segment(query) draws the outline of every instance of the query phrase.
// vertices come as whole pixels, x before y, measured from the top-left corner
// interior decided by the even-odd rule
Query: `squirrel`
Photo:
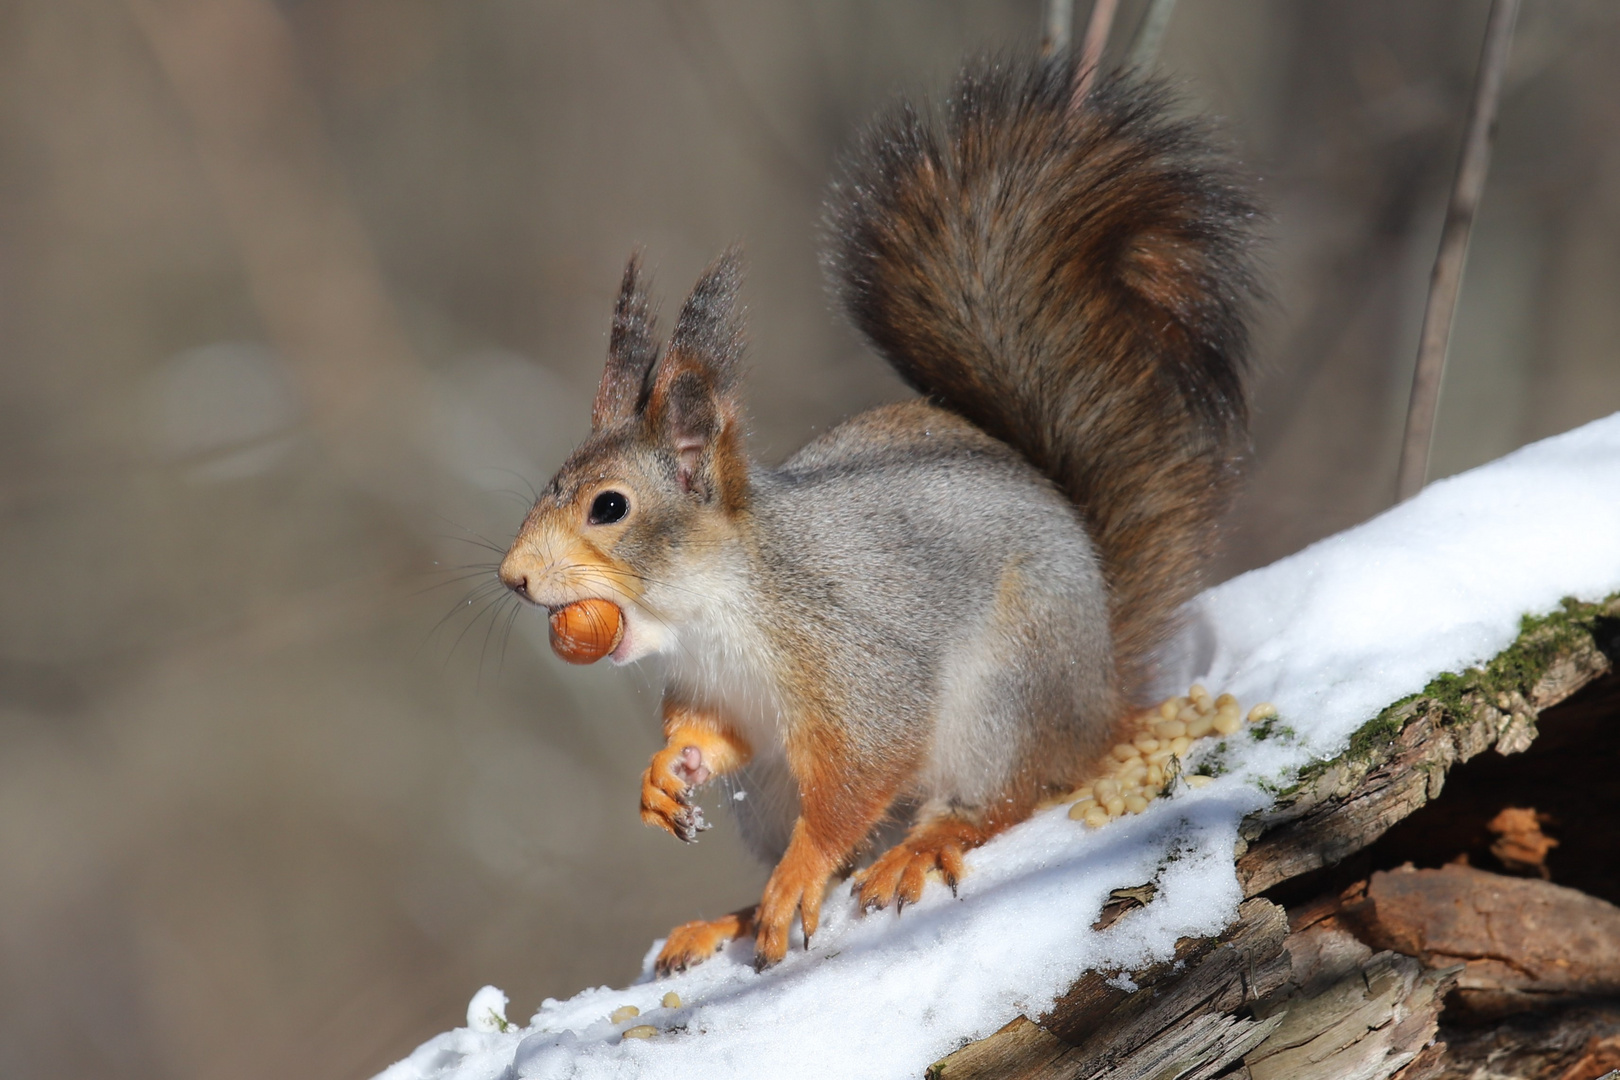
[[[702,274],[661,347],[637,257],[625,269],[589,434],[537,499],[498,571],[521,598],[554,613],[583,601],[620,612],[609,655],[617,665],[659,653],[668,669],[661,706],[665,741],[642,777],[641,817],[689,842],[706,824],[692,794],[713,778],[746,770],[749,797],[735,803],[745,841],[776,865],[756,907],[673,929],[654,964],[659,975],[681,970],[752,934],[756,968],[782,960],[797,917],[808,949],[830,879],[851,869],[882,826],[910,825],[900,840],[852,877],[862,911],[905,907],[935,871],[954,892],[969,850],[1029,816],[1043,799],[1082,785],[1110,746],[1208,561],[1248,443],[1244,377],[1253,304],[1256,208],[1204,122],[1176,117],[1163,87],[1115,75],[1076,102],[1074,61],[970,64],[937,115],[902,102],[869,128],[830,194],[825,263],[843,308],[920,398],[867,411],[822,434],[775,469],[748,460],[738,395],[743,342],[738,253],[728,250]]]

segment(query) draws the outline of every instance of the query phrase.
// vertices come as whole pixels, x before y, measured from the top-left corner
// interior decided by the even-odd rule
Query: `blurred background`
[[[688,849],[638,823],[636,779],[657,742],[655,678],[647,672],[567,669],[546,652],[543,617],[492,601],[490,568],[540,485],[584,430],[622,260],[643,246],[669,313],[705,262],[734,239],[749,251],[754,450],[776,461],[820,428],[904,391],[828,307],[815,258],[820,195],[838,152],[869,112],[900,91],[937,94],[965,52],[1034,48],[1042,17],[1036,0],[626,0],[0,0],[0,1076],[38,1078],[364,1078],[463,1018],[467,997],[486,981],[504,987],[520,1020],[545,998],[632,977],[648,944],[674,923],[751,902],[764,878],[725,824]],[[1219,575],[1261,565],[1388,506],[1423,302],[1483,31],[1486,0],[1183,0],[1157,65],[1194,107],[1217,113],[1270,208],[1272,302],[1260,325],[1254,462]],[[1603,0],[1526,0],[1444,388],[1431,476],[1445,476],[1620,408],[1620,7]],[[1115,37],[1127,41],[1143,3],[1123,0]]]

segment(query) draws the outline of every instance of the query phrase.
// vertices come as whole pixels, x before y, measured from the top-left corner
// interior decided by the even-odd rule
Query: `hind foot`
[[[920,899],[929,873],[936,870],[954,893],[964,871],[963,857],[966,851],[983,843],[992,834],[990,830],[959,818],[945,817],[916,827],[904,841],[892,848],[852,878],[852,891],[858,896],[862,912],[884,909],[894,903],[897,912]]]

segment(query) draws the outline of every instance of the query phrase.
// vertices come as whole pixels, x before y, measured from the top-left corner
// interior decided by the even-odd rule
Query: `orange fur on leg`
[[[655,973],[661,977],[682,971],[715,955],[727,942],[753,932],[757,907],[749,907],[713,920],[700,920],[687,923],[672,929],[655,962]]]
[[[708,827],[692,798],[692,792],[716,776],[730,772],[746,763],[752,753],[747,743],[721,723],[716,715],[665,700],[664,709],[665,748],[654,755],[642,779],[641,816],[645,824],[665,829],[684,841],[694,841],[698,832]]]
[[[953,893],[964,871],[963,858],[965,852],[983,843],[1001,829],[995,826],[976,824],[960,818],[947,816],[919,825],[899,844],[889,850],[852,880],[863,911],[883,909],[894,903],[897,911],[921,898],[928,872],[937,869]]]
[[[760,970],[781,960],[786,953],[790,929],[795,913],[801,917],[807,947],[819,924],[819,913],[828,878],[847,860],[887,810],[900,786],[903,773],[891,764],[889,771],[876,772],[871,761],[859,759],[830,725],[811,726],[789,742],[789,760],[800,786],[800,813],[786,851],[768,881],[758,912],[755,965]]]

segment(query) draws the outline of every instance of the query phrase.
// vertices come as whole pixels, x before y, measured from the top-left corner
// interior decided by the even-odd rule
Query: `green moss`
[[[1220,776],[1229,770],[1228,756],[1230,748],[1226,740],[1222,739],[1208,752],[1203,755],[1192,774],[1206,776],[1213,778]]]
[[[1291,726],[1281,723],[1280,718],[1273,715],[1250,726],[1249,730],[1253,738],[1260,741],[1265,741],[1275,737],[1285,742],[1296,742],[1298,737],[1297,733]]]
[[[1614,618],[1614,610],[1620,603],[1619,591],[1596,603],[1584,603],[1567,597],[1552,614],[1522,617],[1519,635],[1511,645],[1481,667],[1436,676],[1420,693],[1407,696],[1387,707],[1352,735],[1348,748],[1338,759],[1313,762],[1301,769],[1292,786],[1282,793],[1285,797],[1296,792],[1337,761],[1364,760],[1391,745],[1411,718],[1424,713],[1436,715],[1439,723],[1449,725],[1471,720],[1475,703],[1482,700],[1495,705],[1503,695],[1527,694],[1545,675],[1555,662],[1592,640],[1600,623]]]

